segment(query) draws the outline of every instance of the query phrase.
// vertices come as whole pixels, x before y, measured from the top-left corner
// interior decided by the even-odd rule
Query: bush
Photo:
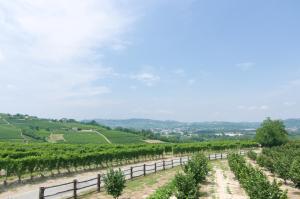
[[[199,193],[198,189],[199,189],[198,185],[196,182],[196,181],[191,173],[185,174],[177,173],[179,174],[176,174],[174,181],[176,189],[177,189],[176,196],[179,199],[195,199],[199,197]]]
[[[251,150],[251,151],[248,152],[247,155],[250,159],[255,160],[257,159],[257,153]]]
[[[105,187],[106,191],[110,196],[111,194],[114,198],[118,198],[121,195],[123,190],[125,187],[125,177],[120,169],[116,171],[115,171],[112,169],[109,170],[104,178]]]
[[[196,182],[198,184],[204,181],[209,171],[209,167],[208,164],[209,160],[208,159],[204,154],[200,153],[195,155],[194,155],[191,160],[189,160],[187,164],[184,167],[184,172],[192,174],[192,175]]]
[[[293,162],[291,166],[290,173],[291,180],[294,182],[297,188],[300,188],[300,158],[298,158],[300,157],[296,158]]]

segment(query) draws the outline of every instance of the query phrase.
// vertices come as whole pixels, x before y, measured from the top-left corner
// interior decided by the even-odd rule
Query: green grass
[[[107,144],[107,141],[100,135],[94,132],[82,132],[70,131],[64,133],[64,138],[68,143],[85,144]]]
[[[113,131],[115,130],[110,131],[104,130],[106,131],[100,131],[103,135],[107,137],[112,143],[119,144],[132,144],[145,143],[144,141],[143,143],[142,137],[141,137],[137,135],[123,132],[117,131]]]
[[[21,136],[20,130],[12,126],[8,125],[0,125],[0,139],[1,139],[5,140],[3,139],[13,140],[24,139]]]

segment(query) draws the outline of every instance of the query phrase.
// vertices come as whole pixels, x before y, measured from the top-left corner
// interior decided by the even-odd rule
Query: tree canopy
[[[257,129],[256,134],[256,141],[262,145],[262,146],[273,147],[271,146],[276,146],[284,144],[288,141],[288,134],[286,130],[285,131],[285,126],[283,122],[280,120],[271,120],[271,118],[267,118],[267,119],[263,121],[260,128]]]

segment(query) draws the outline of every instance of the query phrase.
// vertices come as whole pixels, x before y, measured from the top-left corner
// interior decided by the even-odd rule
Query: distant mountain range
[[[194,122],[190,123],[186,122],[181,122],[168,120],[164,121],[160,120],[142,119],[127,119],[123,120],[101,119],[95,119],[96,122],[103,125],[111,127],[122,127],[126,128],[145,129],[173,129],[177,128],[205,130],[236,130],[255,129],[260,126],[260,122],[224,122],[220,121],[216,122]],[[288,119],[283,121],[287,128],[292,128],[300,129],[300,119]]]

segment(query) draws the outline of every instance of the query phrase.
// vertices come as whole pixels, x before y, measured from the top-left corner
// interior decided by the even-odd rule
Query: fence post
[[[146,174],[146,164],[143,165],[144,177]]]
[[[100,192],[101,182],[101,176],[99,173],[97,176],[97,191]]]
[[[210,155],[209,153],[208,158],[210,161]]]
[[[215,159],[217,159],[217,154],[215,152]]]
[[[163,170],[165,170],[165,160],[163,160]]]
[[[172,164],[172,168],[174,168],[173,159],[171,161]]]
[[[44,195],[45,189],[44,187],[40,187],[39,194],[39,199],[44,199]]]
[[[134,178],[133,177],[133,167],[130,167],[130,179]]]
[[[156,174],[157,171],[157,165],[155,161],[154,168]]]
[[[223,154],[221,152],[221,159],[223,159]]]
[[[180,157],[180,165],[182,165],[182,157]]]
[[[77,199],[77,182],[76,178],[73,182],[73,198],[76,199]]]

